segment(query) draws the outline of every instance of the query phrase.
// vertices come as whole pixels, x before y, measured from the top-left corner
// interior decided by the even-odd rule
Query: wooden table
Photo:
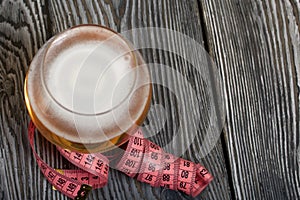
[[[215,179],[197,199],[300,199],[300,149],[299,145],[300,119],[300,4],[298,0],[269,0],[265,1],[255,0],[129,0],[93,0],[89,1],[31,0],[0,0],[0,92],[1,104],[0,176],[0,199],[68,199],[52,189],[35,163],[28,141],[27,130],[29,119],[25,106],[23,94],[23,85],[26,72],[37,50],[53,35],[71,26],[86,23],[93,23],[107,26],[119,32],[139,27],[162,27],[178,31],[191,37],[196,41],[202,44],[212,57],[222,77],[222,84],[224,92],[224,102],[226,119],[222,134],[212,151],[201,160],[197,155],[202,137],[201,131],[182,157],[201,163],[214,175]],[[193,199],[180,193],[157,188],[138,182],[115,170],[111,170],[108,185],[102,189],[94,190],[88,199]],[[176,99],[166,88],[154,86],[152,104],[160,104],[168,111],[164,114],[166,121],[160,133],[149,138],[162,146],[172,138],[172,133],[177,128],[180,115],[176,106]],[[195,88],[200,84],[197,75],[187,63],[169,52],[159,50],[143,49],[142,54],[147,62],[157,62],[171,66],[185,76]],[[70,167],[67,161],[58,154],[52,144],[38,136],[38,151],[52,167]],[[150,112],[146,123],[161,116],[161,112]],[[191,94],[183,87],[181,98],[186,98]],[[167,79],[163,74],[155,73],[151,76]],[[183,118],[187,127],[191,119]],[[172,79],[171,84],[181,81]],[[158,42],[163,38],[157,37]]]

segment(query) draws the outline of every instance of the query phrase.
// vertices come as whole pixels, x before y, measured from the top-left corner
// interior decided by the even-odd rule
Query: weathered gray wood
[[[115,30],[120,31],[138,27],[156,26],[170,28],[184,33],[192,37],[198,42],[202,43],[202,37],[197,1],[138,1],[106,1],[50,1],[45,4],[44,0],[38,1],[13,1],[5,0],[0,2],[0,41],[1,45],[0,64],[1,129],[0,156],[1,171],[0,176],[0,199],[68,199],[52,189],[39,170],[33,158],[28,142],[26,130],[29,118],[26,112],[23,95],[23,85],[26,72],[35,53],[50,36],[71,26],[83,23],[95,23],[108,26]],[[148,185],[139,183],[116,171],[111,171],[108,187],[93,192],[89,199],[160,199],[189,198],[181,194],[159,188],[153,188]],[[194,144],[188,149],[184,157],[203,164],[215,175],[215,180],[203,194],[198,197],[208,199],[230,199],[230,193],[225,163],[221,143],[218,143],[208,157],[201,159],[197,156],[198,144]],[[168,90],[155,85],[153,102],[164,105],[168,115],[157,111],[150,113],[147,122],[151,123],[151,119],[166,117],[167,121],[160,134],[152,137],[153,141],[163,145],[172,139],[172,133],[178,126],[179,111],[176,105],[176,100]],[[171,66],[186,76],[200,93],[202,89],[198,86],[200,78],[190,70],[190,66],[181,59],[167,52],[155,50],[143,50],[143,55],[148,62],[160,62]],[[49,165],[57,168],[66,167],[72,167],[57,152],[52,145],[43,138],[37,137],[37,150]],[[188,132],[190,126],[196,126],[187,119],[183,123]],[[180,97],[188,98],[191,94],[183,88]],[[157,72],[152,75],[157,78],[167,79],[163,74]],[[167,77],[169,81],[180,82],[174,77]],[[200,132],[195,141],[199,141],[202,137]],[[187,135],[181,137],[184,142]],[[200,108],[194,112],[201,112]],[[154,124],[158,128],[161,124]],[[158,37],[158,42],[163,39]]]
[[[44,5],[43,1],[23,1],[0,1],[0,96],[0,106],[1,118],[0,127],[1,131],[0,148],[0,199],[42,199],[42,193],[38,191],[44,190],[45,186],[43,178],[37,167],[33,159],[31,150],[29,146],[26,132],[28,120],[28,116],[26,111],[23,94],[23,87],[25,75],[29,65],[34,55],[38,49],[46,40],[47,36],[46,28],[47,22],[44,10]]]
[[[204,11],[204,18],[210,52],[222,72],[224,85],[226,93],[226,102],[227,124],[225,134],[234,194],[235,199],[300,199],[300,189],[299,185],[300,179],[299,144],[300,122],[299,124],[300,60],[299,16],[300,6],[299,1],[294,0],[286,1],[269,0],[265,1],[243,1],[235,0],[229,1],[217,0],[213,1],[201,0],[201,6]]]

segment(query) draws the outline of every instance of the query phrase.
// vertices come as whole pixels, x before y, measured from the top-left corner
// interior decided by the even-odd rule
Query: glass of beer
[[[40,133],[48,140],[58,146],[75,151],[84,153],[93,152],[104,152],[124,144],[142,123],[149,109],[152,92],[149,71],[139,52],[125,39],[115,32],[105,27],[94,25],[81,25],[73,27],[58,34],[46,42],[33,59],[27,74],[25,82],[25,100],[30,116]]]

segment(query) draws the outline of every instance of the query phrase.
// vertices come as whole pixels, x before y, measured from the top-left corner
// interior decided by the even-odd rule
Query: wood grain
[[[264,1],[240,1],[236,0],[230,1],[215,0],[215,1],[199,0],[204,13],[203,17],[210,51],[222,73],[226,96],[226,113],[228,118],[225,135],[232,182],[233,195],[234,199],[300,199],[299,144],[300,122],[299,113],[300,109],[299,105],[300,67],[299,58],[300,54],[299,19],[300,4],[297,0],[283,1],[272,0]]]
[[[299,19],[300,4],[296,0],[284,1],[273,0],[263,1],[225,1],[217,0],[213,1],[199,0],[199,8],[196,1],[173,1],[169,0],[141,1],[136,0],[128,1],[113,0],[85,1],[74,0],[65,2],[59,1],[16,1],[2,0],[0,4],[0,96],[1,100],[0,181],[0,199],[68,199],[52,189],[35,164],[28,142],[26,131],[28,119],[23,98],[23,85],[25,74],[34,55],[44,42],[53,35],[73,25],[85,23],[93,23],[107,26],[119,32],[134,28],[152,26],[170,28],[188,35],[200,43],[204,43],[221,71],[224,84],[227,121],[225,129],[223,144],[219,142],[210,154],[202,160],[198,157],[199,147],[204,135],[200,130],[191,147],[184,146],[190,135],[179,135],[182,141],[177,148],[187,150],[183,157],[202,163],[214,174],[215,180],[198,199],[300,199],[299,176],[300,152],[299,137],[300,63],[298,58],[300,54]],[[182,92],[175,96],[165,87],[154,85],[152,104],[155,109],[151,110],[145,123],[146,133],[151,134],[151,129],[160,130],[159,134],[151,135],[150,139],[163,146],[172,140],[174,134],[181,122],[187,134],[191,128],[204,128],[207,122],[204,115],[208,112],[205,85],[191,65],[181,58],[169,52],[155,49],[141,49],[145,61],[161,63],[170,66],[184,76],[191,84],[198,95],[197,99],[204,105],[194,111],[196,115],[204,116],[201,126],[192,119],[182,120],[181,111],[178,105],[179,100],[191,99],[192,92],[181,86],[179,77],[153,70],[153,79],[171,83]],[[192,199],[183,194],[149,186],[135,181],[112,169],[108,186],[92,193],[89,199]],[[72,167],[57,152],[51,144],[41,137],[37,137],[37,150],[52,167]],[[155,34],[152,43],[159,43],[170,39],[162,35]],[[170,45],[182,45],[182,41],[171,41]],[[131,41],[138,43],[140,38],[132,37]],[[202,37],[202,28],[206,29]],[[190,106],[187,100],[186,109]],[[168,152],[176,151],[175,147]]]
[[[0,161],[1,165],[0,172],[0,199],[41,199],[40,193],[33,188],[41,188],[38,190],[43,190],[43,179],[37,168],[35,163],[32,158],[32,153],[28,143],[26,131],[28,119],[23,96],[23,86],[25,75],[32,58],[38,49],[46,40],[47,36],[46,28],[47,24],[43,9],[44,5],[43,1],[0,1],[0,67],[0,102],[1,120],[0,127],[1,131],[0,150]]]

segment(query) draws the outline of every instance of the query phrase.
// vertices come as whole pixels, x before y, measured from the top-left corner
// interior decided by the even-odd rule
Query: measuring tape
[[[116,169],[139,181],[147,183],[154,187],[165,187],[174,190],[179,190],[194,197],[201,193],[212,180],[212,176],[203,166],[181,158],[175,157],[174,155],[164,152],[161,147],[144,138],[140,128],[129,140],[125,151],[119,162],[116,165]],[[89,192],[93,189],[104,187],[107,183],[109,170],[109,160],[103,154],[86,154],[74,152],[57,147],[58,151],[69,161],[81,170],[56,170],[47,165],[39,156],[34,149],[34,138],[35,126],[31,120],[28,129],[28,133],[31,147],[39,167],[47,179],[53,186],[57,190],[69,197],[76,200],[83,200],[87,198]]]
[[[109,163],[108,159],[104,156],[100,154],[95,155],[93,154],[85,154],[74,152],[57,147],[61,154],[68,160],[75,165],[83,170],[56,170],[47,165],[38,155],[34,149],[34,136],[35,126],[31,120],[28,129],[28,133],[30,144],[39,167],[47,179],[53,186],[57,190],[69,197],[76,200],[83,200],[87,197],[89,192],[94,188],[100,188],[106,185],[108,179]]]

